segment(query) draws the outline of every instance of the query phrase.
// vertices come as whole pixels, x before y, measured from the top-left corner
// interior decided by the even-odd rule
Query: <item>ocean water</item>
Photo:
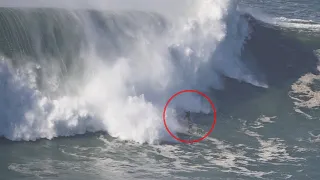
[[[2,0],[0,6],[0,180],[25,180],[44,179],[48,180],[127,179],[196,179],[200,180],[237,179],[319,179],[320,151],[320,76],[318,63],[320,55],[320,33],[319,1],[277,0],[260,1],[254,0],[205,0],[201,1],[183,0],[157,0],[153,1],[141,0],[105,1],[63,0],[49,1],[31,0],[27,2],[19,0],[12,1]],[[163,116],[171,133],[182,140],[197,140],[209,132],[216,116],[215,127],[208,137],[197,143],[182,143],[168,134],[163,121]],[[206,98],[196,93],[183,93],[172,99],[163,115],[167,101],[176,93],[183,90],[196,90],[205,94],[214,104],[215,114]],[[189,134],[183,111],[190,111],[194,130]]]

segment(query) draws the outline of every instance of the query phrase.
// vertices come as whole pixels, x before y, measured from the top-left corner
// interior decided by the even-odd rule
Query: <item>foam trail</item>
[[[0,9],[1,16],[6,28],[0,31],[8,39],[2,51],[5,56],[1,63],[0,79],[5,82],[1,90],[2,98],[7,98],[8,106],[2,104],[4,110],[0,114],[2,116],[0,134],[12,140],[31,140],[84,133],[88,131],[106,131],[112,136],[125,140],[153,143],[170,139],[162,124],[162,109],[167,99],[174,93],[183,89],[197,89],[204,92],[211,88],[223,88],[222,75],[259,85],[246,67],[239,59],[243,42],[248,34],[246,20],[241,18],[237,10],[235,1],[207,0],[205,1],[180,1],[178,10],[167,11],[170,4],[165,2],[146,11],[147,5],[136,7],[129,11],[127,6],[120,11],[115,10],[103,12],[80,10],[56,10],[26,9],[20,10]],[[198,96],[188,94],[181,100],[174,100],[167,111],[167,119],[171,132],[181,131],[177,118],[176,108],[180,107],[191,111],[209,113],[208,108]],[[106,1],[109,5],[120,6],[118,2]],[[177,12],[184,12],[179,16],[172,16]],[[60,6],[57,0],[56,7]]]

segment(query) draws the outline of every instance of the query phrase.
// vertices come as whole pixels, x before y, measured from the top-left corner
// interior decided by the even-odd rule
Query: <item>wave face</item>
[[[175,11],[184,12],[182,16],[177,16],[161,7],[151,12],[143,9],[109,10],[104,11],[76,9],[28,8],[0,8],[0,51],[1,55],[0,68],[1,92],[0,135],[12,140],[35,140],[41,138],[52,138],[60,136],[68,136],[88,132],[105,131],[112,136],[125,140],[152,143],[170,139],[162,123],[162,111],[167,99],[174,93],[183,89],[196,89],[207,93],[211,89],[224,89],[224,77],[243,81],[257,86],[268,87],[263,81],[257,80],[257,73],[252,73],[253,66],[246,65],[241,59],[243,46],[249,35],[249,22],[245,16],[241,16],[235,1],[208,0],[206,1],[186,1]],[[177,117],[177,107],[196,112],[210,113],[208,106],[198,97],[187,93],[173,102],[167,112],[170,131],[177,132],[181,130]]]

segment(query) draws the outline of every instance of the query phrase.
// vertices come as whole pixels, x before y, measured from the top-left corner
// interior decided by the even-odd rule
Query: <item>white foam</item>
[[[275,122],[271,120],[276,118],[276,116],[270,117],[268,117],[264,115],[263,115],[261,116],[256,120],[258,121],[255,121],[253,128],[258,128],[256,129],[261,128],[265,127],[264,126],[264,124],[269,123],[273,123]]]
[[[312,119],[312,116],[300,109],[302,108],[306,108],[311,109],[320,107],[320,103],[319,99],[320,95],[320,92],[312,89],[311,86],[316,80],[320,80],[320,76],[309,73],[308,73],[299,78],[293,85],[292,83],[291,89],[292,89],[289,94],[289,97],[294,100],[295,110],[298,113],[300,113],[304,115],[310,119]]]

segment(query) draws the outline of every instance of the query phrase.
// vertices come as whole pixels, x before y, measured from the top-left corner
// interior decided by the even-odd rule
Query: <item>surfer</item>
[[[187,111],[186,114],[185,118],[187,119],[188,123],[188,132],[191,133],[192,128],[193,124],[191,119],[190,116],[190,111]]]

